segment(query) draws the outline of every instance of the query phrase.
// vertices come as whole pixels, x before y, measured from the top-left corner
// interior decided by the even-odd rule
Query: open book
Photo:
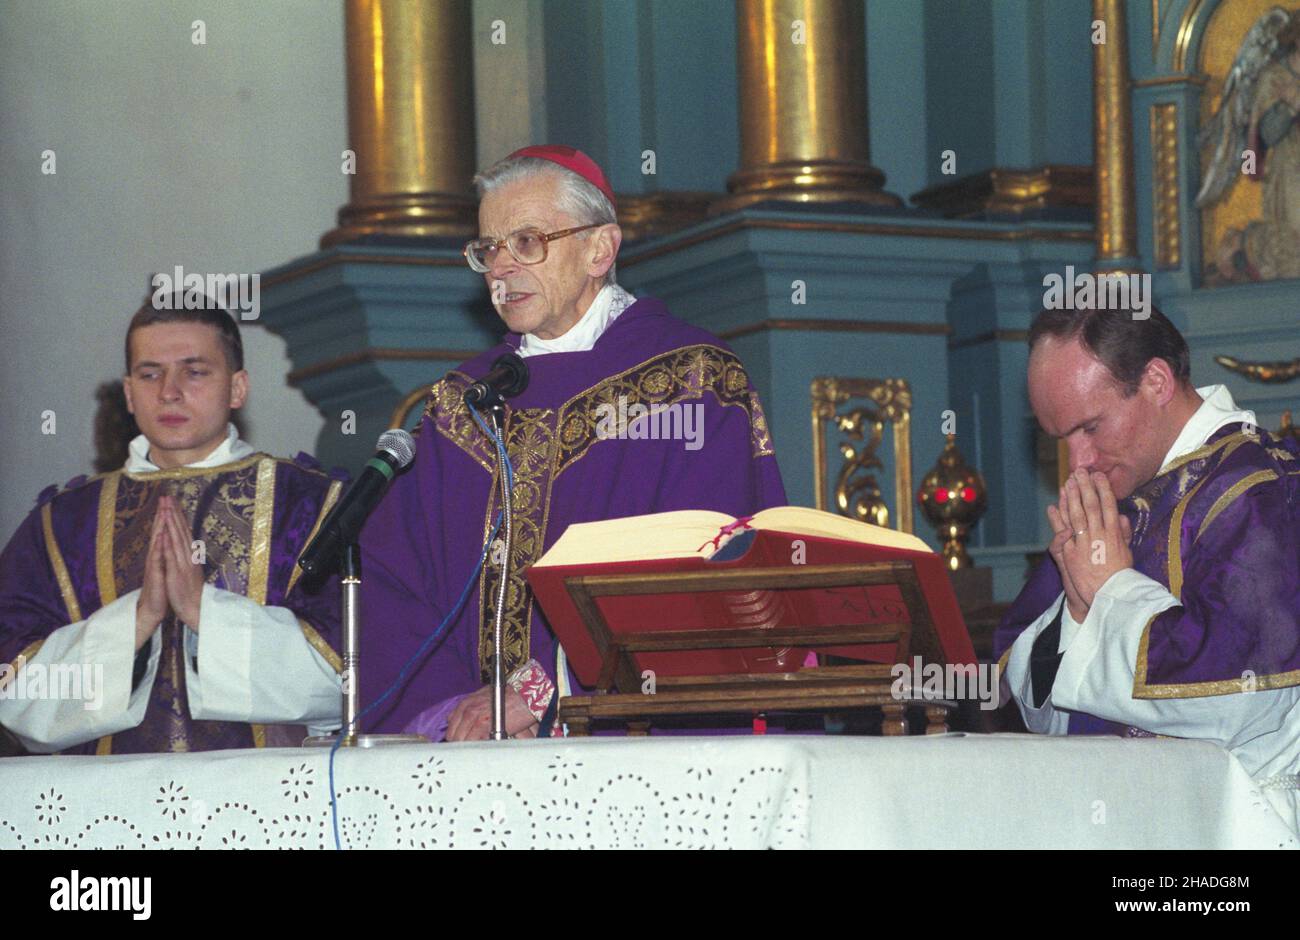
[[[592,637],[564,581],[573,576],[783,568],[795,573],[807,566],[905,561],[913,569],[938,643],[926,651],[927,658],[956,663],[976,661],[943,561],[916,536],[808,508],[787,506],[769,509],[740,520],[712,511],[680,511],[571,525],[527,573],[544,615],[561,641],[581,683],[594,685],[602,663],[601,642]],[[864,625],[878,627],[914,622],[897,584],[866,585],[601,597],[596,602],[611,634],[728,628],[762,629]],[[650,670],[665,676],[789,672],[802,667],[810,647],[775,646],[765,647],[636,653],[637,671]],[[897,663],[895,646],[889,642],[841,647],[817,647],[816,651],[874,663]]]
[[[805,507],[785,506],[764,510],[740,522],[724,513],[702,510],[685,510],[570,525],[557,541],[535,564],[534,568],[595,563],[684,557],[690,554],[709,559],[736,535],[749,530],[766,530],[876,545],[925,553],[931,552],[928,546],[917,536]]]

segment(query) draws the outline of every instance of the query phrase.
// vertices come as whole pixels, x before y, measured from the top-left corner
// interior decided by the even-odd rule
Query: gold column
[[[862,0],[736,0],[741,144],[740,169],[727,181],[731,196],[719,202],[714,211],[728,211],[750,203],[771,199],[805,202],[849,201],[892,206],[902,205],[899,198],[883,191],[884,174],[869,163],[864,7]]]
[[[470,0],[345,0],[349,148],[355,152],[355,172],[350,181],[350,202],[339,210],[339,226],[321,238],[322,248],[372,234],[419,236],[472,234],[475,227],[475,201],[470,192],[475,149]]]
[[[1097,271],[1122,273],[1136,270],[1133,263],[1137,256],[1130,86],[1124,0],[1093,0],[1093,20],[1105,23],[1105,41],[1093,45],[1094,79],[1094,147],[1097,187],[1095,234]]]

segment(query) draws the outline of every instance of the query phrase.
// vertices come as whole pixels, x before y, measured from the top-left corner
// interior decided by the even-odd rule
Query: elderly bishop
[[[494,446],[465,408],[463,393],[506,351],[525,357],[531,378],[525,391],[506,404],[505,443],[514,468],[514,537],[503,610],[503,656],[508,674],[504,729],[512,736],[535,736],[558,686],[573,682],[543,613],[535,604],[523,572],[573,523],[684,509],[708,509],[740,517],[786,501],[762,406],[740,360],[721,340],[673,317],[658,299],[634,297],[615,282],[615,259],[621,243],[613,193],[601,169],[586,155],[568,147],[538,146],[520,150],[478,175],[480,237],[466,245],[466,260],[484,279],[508,333],[500,345],[455,369],[432,386],[421,425],[415,466],[397,481],[363,532],[363,702],[374,701],[394,684],[404,663],[450,613],[469,582],[499,508]],[[484,739],[489,734],[491,662],[500,568],[489,560],[443,638],[366,722],[366,730],[395,731],[409,726],[438,740]],[[644,425],[668,409],[678,413],[666,435]]]

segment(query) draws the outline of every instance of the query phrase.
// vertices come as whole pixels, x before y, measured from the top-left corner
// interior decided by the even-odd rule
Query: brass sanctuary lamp
[[[987,506],[987,491],[985,483],[978,471],[968,465],[955,444],[955,434],[946,434],[947,442],[935,466],[924,476],[917,494],[917,500],[925,517],[934,525],[943,544],[943,554],[948,568],[953,571],[973,566],[965,545],[970,530],[981,517]]]

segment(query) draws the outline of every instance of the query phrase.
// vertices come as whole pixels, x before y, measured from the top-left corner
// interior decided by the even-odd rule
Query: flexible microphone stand
[[[341,584],[341,615],[343,632],[342,677],[342,726],[337,734],[310,736],[303,741],[303,747],[350,747],[369,748],[394,744],[429,743],[428,737],[420,734],[377,733],[363,734],[359,722],[361,715],[359,670],[360,664],[360,593],[362,580],[361,553],[356,538],[361,523],[353,516],[352,525],[341,527],[341,545],[336,556],[331,555],[334,543],[326,541],[320,554],[313,550],[321,539],[329,536],[330,532],[322,531],[305,552],[299,563],[310,575],[333,565],[333,557],[338,559]],[[390,482],[394,471],[409,465],[414,456],[414,443],[406,432],[390,430],[381,436],[378,447],[396,458],[396,467],[385,470],[377,458],[369,462]],[[371,491],[381,495],[385,484],[378,475],[380,489]],[[365,482],[364,473],[354,486]]]
[[[508,468],[504,459],[504,403],[499,400],[490,408],[493,425],[501,444],[498,450],[498,474],[500,478],[504,535],[504,549],[501,556],[501,570],[495,609],[492,674],[491,740],[502,740],[506,738],[504,720],[503,618],[512,553],[513,527],[512,485]]]
[[[507,593],[513,541],[513,488],[510,465],[505,443],[505,399],[524,393],[529,381],[529,371],[524,361],[518,354],[511,352],[498,357],[488,375],[473,384],[465,395],[465,402],[471,409],[484,408],[490,412],[494,432],[501,492],[504,530],[504,549],[500,563],[501,569],[494,616],[490,740],[502,740],[506,738],[504,719],[505,712],[503,650],[503,616]]]

